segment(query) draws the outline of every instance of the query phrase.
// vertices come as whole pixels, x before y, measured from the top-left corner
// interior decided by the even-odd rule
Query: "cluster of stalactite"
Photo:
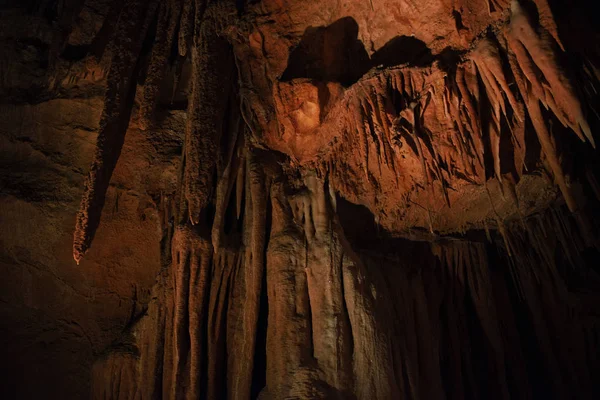
[[[586,109],[561,56],[563,50],[551,12],[545,1],[537,1],[537,22],[515,1],[510,2],[510,14],[505,24],[485,33],[469,52],[441,57],[429,67],[405,66],[372,71],[347,90],[335,89],[335,97],[343,96],[326,114],[317,131],[334,130],[320,136],[336,138],[332,147],[327,145],[311,165],[323,176],[329,175],[336,191],[350,197],[358,191],[381,190],[382,186],[399,188],[402,194],[396,197],[400,206],[407,201],[399,198],[427,187],[433,192],[439,188],[446,203],[450,206],[449,191],[465,184],[484,184],[492,177],[511,188],[528,168],[537,169],[538,156],[528,159],[528,147],[541,147],[543,165],[552,175],[571,211],[578,209],[556,140],[570,130],[593,146],[594,140],[586,118]],[[209,7],[202,1],[138,2],[131,0],[124,6],[115,5],[118,23],[106,19],[114,39],[108,44],[110,58],[105,109],[102,116],[96,155],[89,174],[76,226],[73,255],[78,262],[88,249],[98,226],[106,190],[120,153],[131,114],[138,74],[144,68],[145,78],[139,108],[140,126],[149,128],[161,85],[169,61],[181,66],[184,57],[191,56],[193,71],[186,129],[185,166],[183,192],[191,222],[197,223],[212,194],[214,171],[225,113],[238,103],[231,96],[234,77],[233,57],[222,31],[233,23],[237,10],[230,2],[213,2]],[[597,70],[589,60],[584,60],[586,81],[597,82]],[[144,57],[142,44],[149,36],[154,42],[148,57]],[[357,156],[339,160],[340,152]],[[536,132],[536,144],[527,135],[531,131]],[[248,96],[243,96],[245,110],[257,106],[245,104]],[[175,60],[170,52],[177,48]],[[507,2],[495,6],[509,7]],[[280,121],[284,116],[273,113]]]
[[[141,127],[150,129],[160,87],[168,63],[181,64],[190,55],[193,69],[180,186],[175,196],[160,199],[165,268],[158,278],[149,308],[97,362],[93,372],[93,397],[113,399],[328,398],[386,399],[399,398],[593,398],[600,395],[596,371],[600,368],[599,283],[593,264],[598,255],[597,227],[581,212],[563,168],[544,106],[555,119],[582,139],[594,143],[581,101],[557,60],[562,47],[544,1],[537,1],[540,29],[534,30],[519,3],[513,0],[509,23],[484,37],[453,66],[391,68],[369,74],[344,91],[327,116],[342,119],[322,126],[338,130],[338,158],[327,156],[300,169],[284,156],[260,147],[241,111],[232,48],[221,33],[239,12],[230,2],[128,0],[120,7],[111,45],[106,102],[100,125],[98,146],[77,220],[73,253],[78,263],[89,247],[100,220],[105,193],[120,153],[133,108],[138,78],[146,71],[138,117]],[[338,198],[355,190],[359,180],[384,182],[376,174],[408,189],[433,186],[436,181],[445,193],[456,179],[482,185],[491,177],[504,181],[507,172],[519,177],[527,166],[527,126],[534,129],[547,166],[563,194],[566,206],[498,226],[487,233],[469,232],[470,238],[415,242],[381,235],[362,248],[360,239],[378,230],[365,230],[356,241],[346,231],[365,222]],[[494,7],[506,7],[507,1],[493,0]],[[357,154],[361,157],[344,159],[339,154]],[[503,153],[514,154],[508,166]],[[150,50],[144,49],[149,37],[154,42]]]
[[[592,110],[586,106],[591,91],[585,93],[573,85],[574,72],[565,67],[564,52],[546,2],[538,1],[538,22],[516,1],[511,1],[509,20],[501,28],[491,29],[478,39],[471,50],[440,55],[435,63],[428,67],[403,66],[371,71],[345,92],[344,97],[324,121],[318,135],[337,138],[332,146],[325,149],[314,164],[321,170],[329,171],[335,179],[336,189],[350,194],[358,181],[371,182],[374,187],[378,185],[395,186],[406,192],[439,189],[448,203],[448,188],[466,184],[483,184],[492,177],[504,184],[513,185],[526,172],[536,168],[537,159],[528,159],[528,147],[540,147],[544,167],[553,177],[571,211],[579,208],[570,186],[570,179],[561,161],[562,155],[555,141],[561,136],[574,134],[582,141],[596,146],[586,117]],[[597,82],[596,69],[589,60],[584,60],[584,74],[587,82]],[[340,152],[358,155],[340,164],[338,158]],[[535,132],[535,139],[528,133]]]
[[[197,219],[201,208],[207,203],[205,193],[210,193],[212,176],[221,126],[231,90],[233,62],[229,44],[220,34],[237,13],[234,2],[224,1],[217,2],[172,0],[162,2],[156,1],[128,0],[114,3],[110,13],[93,44],[94,54],[103,59],[107,72],[107,88],[95,155],[85,186],[85,190],[77,218],[73,250],[73,257],[78,263],[89,248],[98,227],[107,189],[122,148],[133,109],[138,81],[143,77],[144,84],[139,101],[139,126],[145,130],[150,127],[167,67],[172,63],[175,67],[175,79],[177,82],[185,58],[190,57],[194,69],[192,75],[192,93],[189,100],[188,122],[186,128],[186,197],[190,203],[190,216]],[[149,53],[145,46],[148,41],[152,43]],[[172,48],[177,48],[177,55],[172,55]]]

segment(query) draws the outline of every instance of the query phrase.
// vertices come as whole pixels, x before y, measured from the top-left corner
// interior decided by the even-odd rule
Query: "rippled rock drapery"
[[[279,2],[177,1],[141,3],[131,0],[124,5],[112,41],[107,94],[96,158],[89,176],[75,234],[74,257],[79,262],[90,245],[99,221],[105,191],[120,152],[138,80],[143,83],[138,115],[145,129],[153,129],[157,93],[167,67],[181,65],[187,56],[192,70],[179,192],[162,203],[164,269],[158,278],[149,308],[93,367],[93,397],[126,399],[179,398],[511,398],[594,398],[600,394],[598,381],[599,301],[597,206],[599,202],[595,142],[599,50],[590,46],[568,53],[577,37],[561,34],[560,19],[547,1],[490,0],[457,2],[429,1],[418,7],[407,1],[339,5],[320,13],[320,2]],[[143,46],[152,47],[144,68]]]
[[[504,233],[511,256],[503,247],[503,237],[494,232],[490,243],[483,234],[479,241],[443,240],[433,244],[389,238],[389,252],[354,251],[343,233],[343,222],[332,217],[334,204],[326,185],[313,176],[305,177],[306,188],[293,194],[284,193],[283,184],[273,177],[254,180],[244,176],[245,194],[242,220],[238,220],[233,196],[227,211],[234,223],[230,231],[221,237],[221,247],[212,248],[209,234],[187,225],[174,232],[172,266],[160,276],[147,314],[131,329],[131,347],[117,346],[96,364],[94,374],[94,394],[100,398],[249,398],[261,393],[262,398],[476,398],[493,394],[499,398],[544,396],[563,398],[574,392],[591,399],[599,390],[595,376],[598,321],[594,314],[598,299],[589,278],[581,252],[587,238],[575,235],[577,224],[564,206],[505,229]],[[266,202],[264,188],[271,194]],[[264,258],[265,232],[268,240]]]

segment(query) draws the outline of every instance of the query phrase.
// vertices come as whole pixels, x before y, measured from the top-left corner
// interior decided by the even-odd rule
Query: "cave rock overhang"
[[[585,105],[563,65],[564,48],[547,2],[540,0],[531,4],[518,1],[466,1],[459,9],[443,2],[428,2],[413,8],[403,1],[386,8],[382,1],[353,5],[346,9],[334,9],[324,18],[319,2],[286,3],[283,10],[269,1],[261,3],[268,16],[259,19],[234,48],[241,69],[243,109],[258,144],[286,154],[294,165],[319,170],[340,195],[353,203],[366,205],[384,228],[395,233],[418,226],[433,231],[456,231],[472,224],[482,226],[487,219],[501,219],[522,213],[518,201],[528,193],[543,192],[547,195],[521,199],[531,212],[557,199],[552,182],[532,173],[540,168],[550,173],[571,211],[578,207],[561,160],[552,127],[594,147],[594,140],[587,121]],[[244,87],[253,89],[245,96]]]

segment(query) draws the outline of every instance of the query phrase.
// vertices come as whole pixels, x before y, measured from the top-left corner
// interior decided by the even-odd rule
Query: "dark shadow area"
[[[61,54],[61,58],[65,60],[73,62],[82,60],[86,57],[89,51],[90,45],[73,45],[67,44]]]
[[[297,78],[310,78],[325,81],[335,81],[347,86],[357,81],[370,68],[369,57],[362,43],[358,38],[358,25],[352,17],[345,17],[326,27],[308,28],[305,32],[300,43],[290,54],[288,61],[288,66],[281,77],[281,81],[287,81]]]
[[[417,67],[423,67],[431,64],[437,60],[449,63],[455,62],[460,59],[461,53],[450,49],[435,56],[424,42],[414,37],[404,36],[397,36],[391,39],[370,58],[363,43],[358,39],[359,27],[356,21],[351,17],[344,17],[327,26],[315,27],[310,27],[306,29],[298,46],[289,55],[287,68],[279,79],[284,82],[299,78],[308,78],[317,80],[338,82],[347,87],[358,81],[364,74],[374,67],[382,67],[386,68],[406,64]]]
[[[343,234],[353,250],[360,254],[381,255],[397,254],[398,249],[402,249],[406,254],[410,254],[415,257],[420,257],[421,254],[428,254],[430,250],[429,240],[433,239],[426,231],[422,231],[418,228],[414,229],[413,233],[418,237],[422,233],[421,240],[413,238],[395,237],[377,223],[373,214],[366,206],[352,203],[338,195],[336,202],[336,211],[339,224],[343,230]]]
[[[336,201],[338,218],[347,239],[353,244],[361,241],[367,238],[373,238],[375,241],[379,235],[378,228],[373,215],[369,209],[362,205],[358,205],[350,202],[338,195]]]
[[[266,272],[263,272],[262,287],[260,294],[260,304],[259,313],[256,331],[256,337],[253,369],[251,391],[251,399],[258,399],[261,391],[265,388],[266,384],[267,366],[267,349],[266,345],[267,339],[268,317],[269,310],[268,305]]]
[[[456,10],[453,10],[452,15],[455,21],[456,30],[459,31],[467,29],[463,23],[462,21],[462,17],[461,13]]]
[[[456,71],[457,66],[462,60],[463,55],[467,52],[464,50],[460,50],[454,49],[450,47],[445,47],[440,53],[435,56],[435,58],[438,62],[439,67],[446,72],[453,75]]]
[[[397,65],[408,64],[412,66],[422,67],[430,64],[434,61],[434,57],[431,51],[424,42],[416,38],[407,36],[396,36],[373,54],[371,61],[373,66],[393,67]]]
[[[250,398],[253,400],[258,399],[262,390],[266,387],[267,381],[267,336],[268,326],[269,304],[267,289],[267,275],[266,270],[262,270],[262,285],[260,293],[258,321],[256,327],[256,336],[253,366]],[[263,252],[263,256],[266,261],[268,246],[270,240],[272,224],[272,205],[270,196],[266,196],[267,205],[266,210],[265,233],[265,239]]]

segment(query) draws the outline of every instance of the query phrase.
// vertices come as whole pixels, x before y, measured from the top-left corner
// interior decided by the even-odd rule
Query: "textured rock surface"
[[[56,32],[40,4],[40,10],[18,8],[2,11],[2,64],[0,148],[0,262],[3,278],[0,284],[0,369],[2,373],[0,396],[4,398],[88,398],[92,363],[142,310],[150,299],[150,289],[161,266],[161,248],[162,230],[158,207],[160,197],[171,195],[175,191],[177,172],[183,139],[180,131],[185,122],[185,113],[176,110],[160,114],[161,128],[149,135],[132,124],[122,152],[125,162],[119,162],[107,193],[103,219],[95,239],[101,245],[88,253],[88,257],[78,268],[72,258],[73,225],[82,194],[84,178],[93,157],[104,100],[105,77],[101,69],[90,63],[73,65],[70,70],[78,76],[70,76],[66,61],[48,55]],[[69,39],[74,46],[87,45],[100,28],[108,5],[100,1],[84,7]],[[55,69],[50,69],[49,60],[56,62]]]
[[[3,11],[1,69],[2,161],[1,262],[7,278],[2,285],[4,389],[11,397],[39,398],[41,394],[68,398],[129,399],[434,398],[595,398],[600,397],[598,228],[597,150],[600,49],[590,1],[531,0],[323,1],[120,1],[17,2]],[[39,385],[26,385],[37,374]]]
[[[93,359],[111,343],[133,316],[140,312],[149,299],[149,290],[160,268],[160,242],[162,235],[156,201],[161,192],[173,192],[177,166],[175,162],[181,150],[181,137],[166,128],[160,132],[165,146],[159,153],[139,131],[131,129],[123,153],[130,162],[119,164],[108,192],[104,217],[95,240],[103,245],[89,252],[89,257],[78,267],[73,263],[71,248],[74,218],[81,195],[84,174],[92,158],[102,100],[94,99],[56,99],[34,105],[1,106],[1,147],[2,191],[0,212],[3,277],[1,287],[3,393],[9,398],[38,398],[43,395],[59,398],[82,398],[89,389],[89,368]],[[184,123],[182,114],[171,114],[165,122],[181,127]],[[26,384],[33,372],[37,385]]]

